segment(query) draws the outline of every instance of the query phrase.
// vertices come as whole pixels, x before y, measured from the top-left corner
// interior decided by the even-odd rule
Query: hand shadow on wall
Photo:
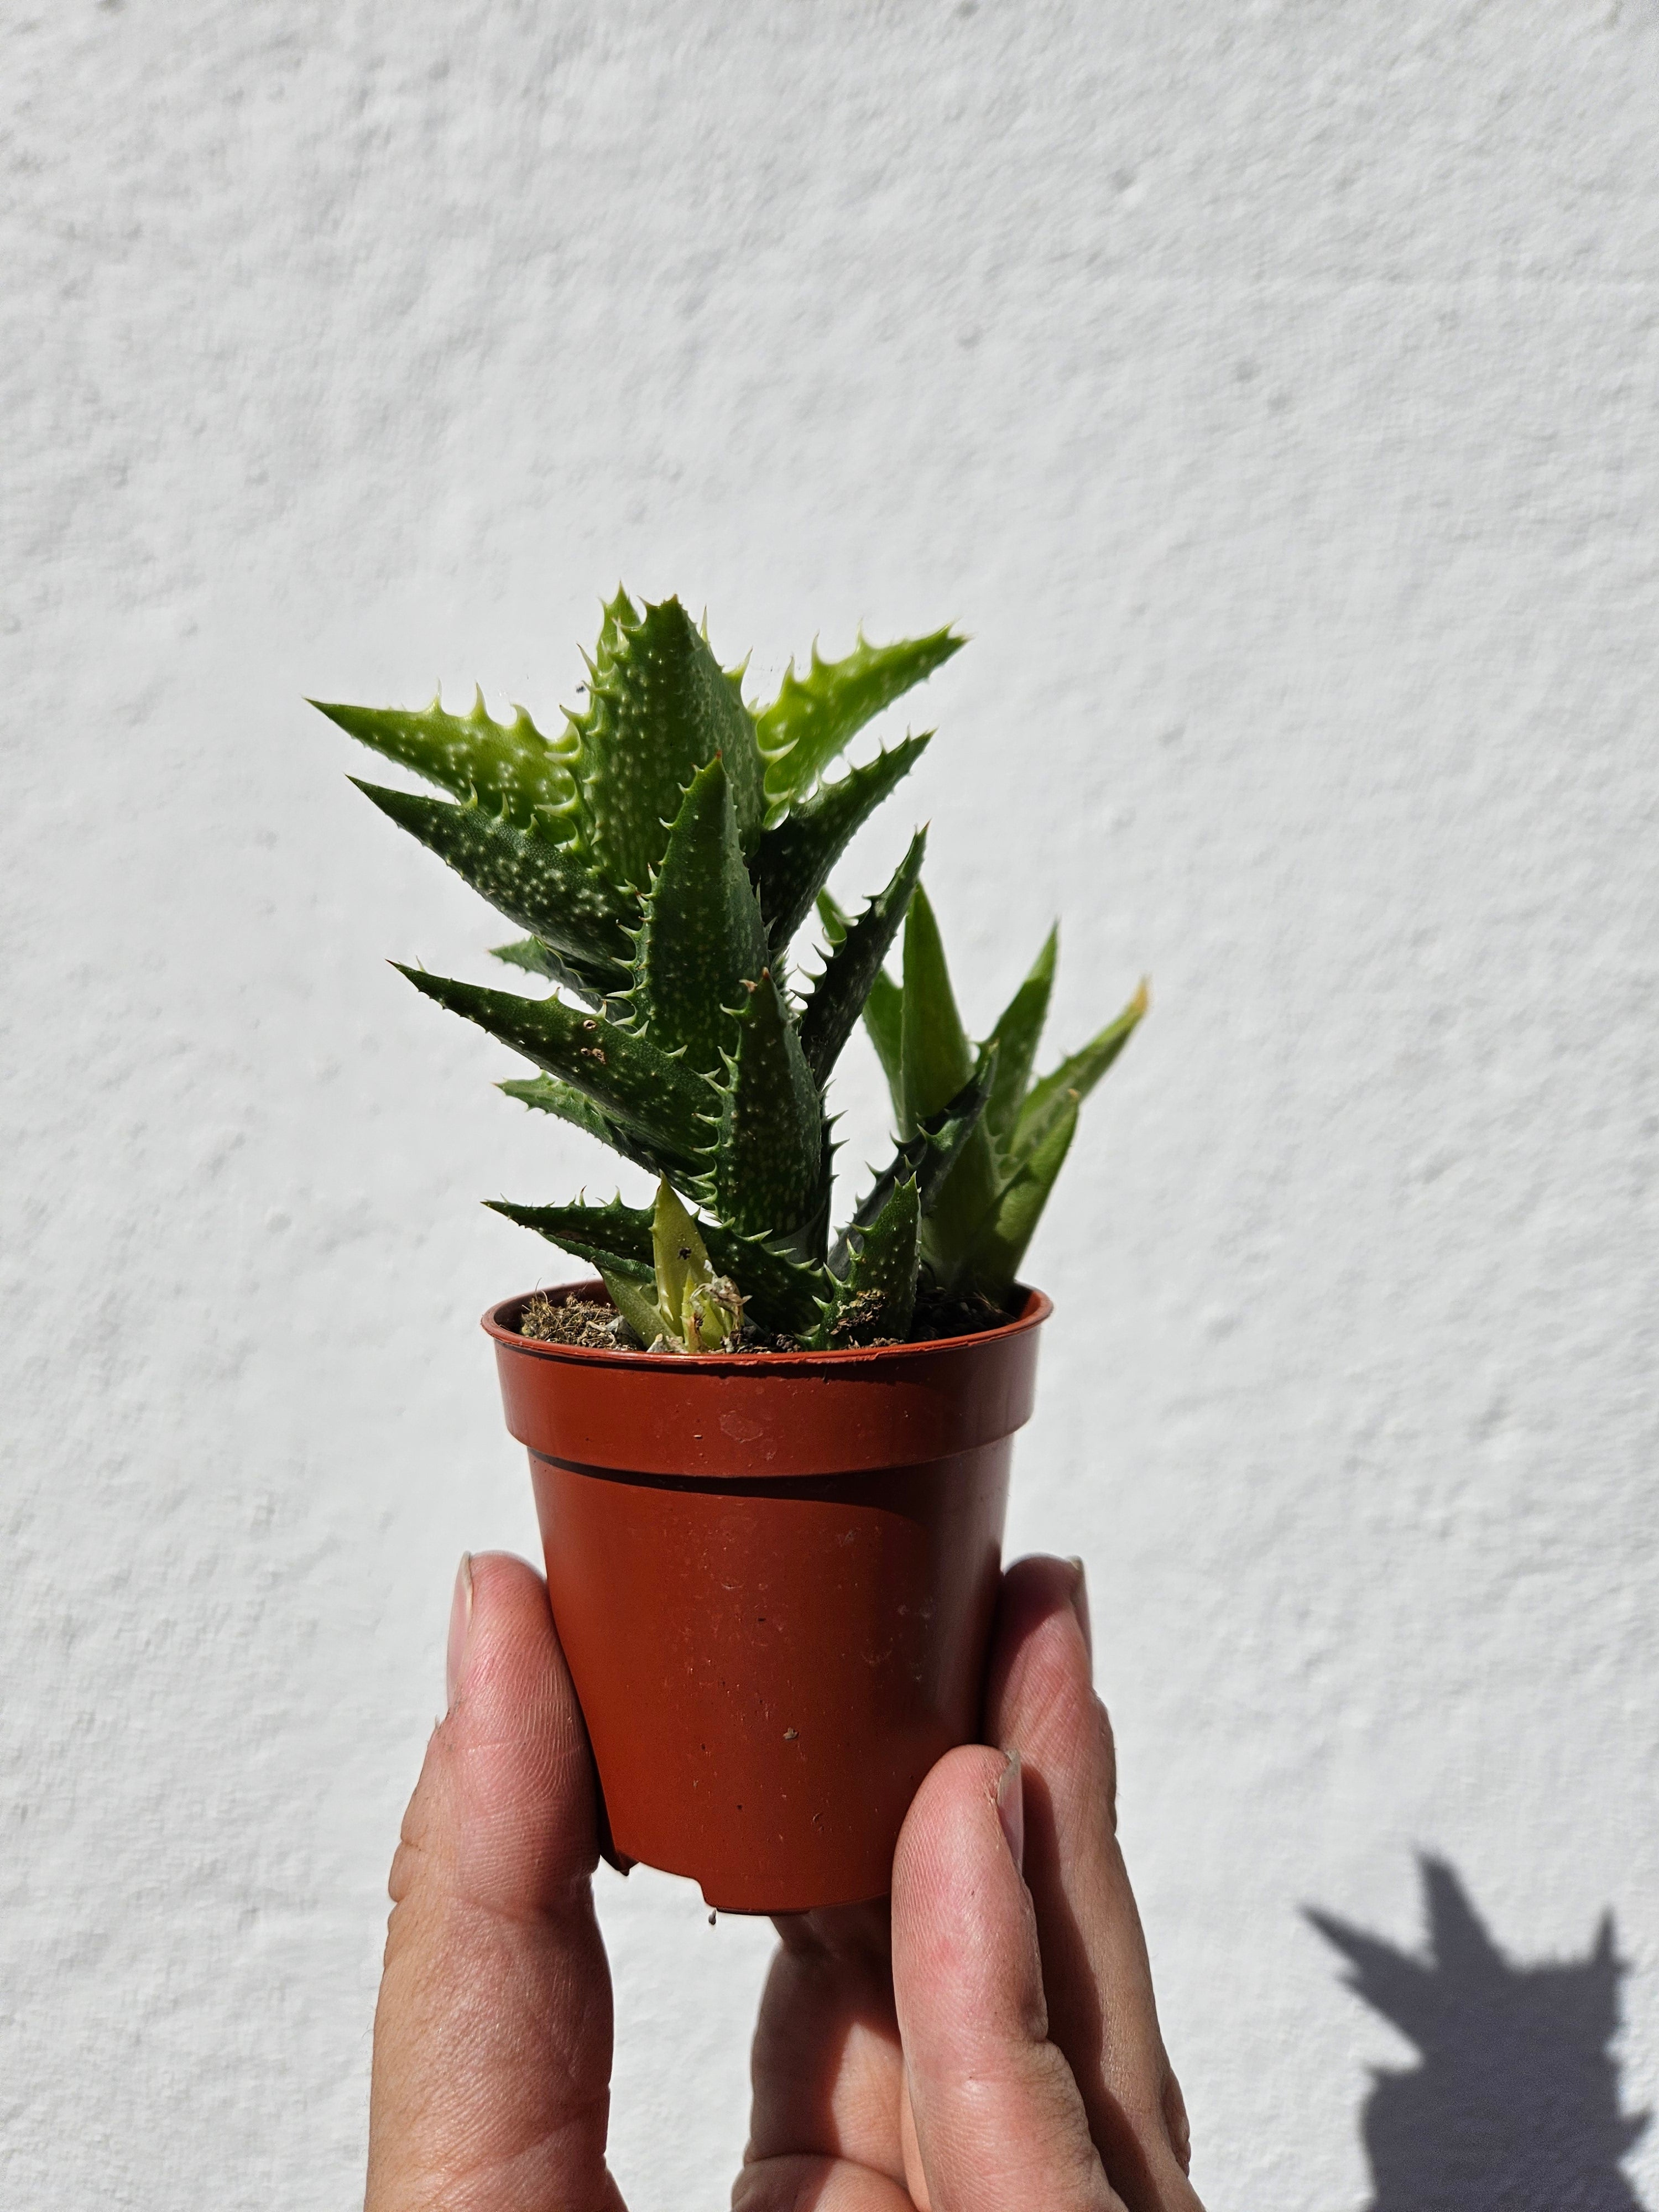
[[[1607,2049],[1619,2027],[1618,1984],[1629,1967],[1616,1956],[1612,1913],[1604,1914],[1591,1948],[1583,1960],[1529,1966],[1510,1964],[1494,1944],[1450,1865],[1428,1856],[1420,1860],[1430,1942],[1430,1956],[1417,1958],[1311,1908],[1306,1917],[1351,1964],[1346,1984],[1408,2038],[1422,2056],[1413,2070],[1376,2070],[1361,2122],[1375,2187],[1370,2212],[1643,2212],[1620,2162],[1647,2127],[1648,2114],[1622,2115],[1618,2069]]]

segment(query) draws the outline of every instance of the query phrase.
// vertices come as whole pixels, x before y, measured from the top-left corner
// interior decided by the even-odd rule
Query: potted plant
[[[919,758],[929,737],[915,735],[830,782],[824,776],[862,726],[959,648],[950,630],[788,672],[775,702],[757,713],[677,600],[636,608],[623,592],[606,609],[583,710],[548,738],[520,708],[503,724],[485,713],[321,707],[345,731],[453,796],[358,787],[526,933],[496,957],[552,988],[538,998],[403,969],[421,992],[481,1025],[540,1071],[501,1085],[509,1097],[584,1129],[657,1180],[653,1206],[490,1204],[595,1268],[599,1278],[504,1300],[488,1313],[509,1429],[529,1449],[554,1614],[591,1735],[614,1856],[695,1876],[715,1908],[781,1912],[884,1894],[897,1830],[920,1779],[945,1749],[972,1736],[997,1579],[1012,1433],[1031,1410],[1037,1330],[1051,1309],[1016,1273],[1089,1094],[1146,1011],[1145,988],[1099,1036],[1038,1081],[1031,1074],[1055,968],[1054,933],[982,1044],[965,1034],[921,874],[925,831],[862,914],[843,915],[824,887],[849,839]],[[888,1075],[896,1125],[894,1154],[833,1236],[828,1079],[861,1017]],[[824,936],[820,972],[809,980],[788,966],[794,941],[816,908]]]

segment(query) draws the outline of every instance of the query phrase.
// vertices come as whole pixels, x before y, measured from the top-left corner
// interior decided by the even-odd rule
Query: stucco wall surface
[[[495,1095],[507,1056],[410,994],[387,956],[482,976],[501,925],[349,788],[365,763],[301,698],[573,701],[602,590],[682,594],[762,696],[793,653],[956,619],[975,639],[915,708],[941,733],[908,794],[836,878],[872,889],[917,818],[969,1018],[987,1024],[1057,912],[1064,944],[1054,1036],[1072,1042],[1151,974],[1155,1014],[1094,1103],[1030,1268],[1056,1297],[1040,1413],[1019,1444],[1011,1544],[1084,1554],[1123,1768],[1124,1829],[1209,2201],[1310,2212],[1432,2202],[1436,2130],[1488,2094],[1489,2164],[1451,2203],[1474,2212],[1548,2204],[1615,2208],[1625,2115],[1659,2098],[1659,1609],[1655,1607],[1659,917],[1654,860],[1659,19],[1642,3],[757,6],[24,1],[5,11],[3,433],[3,1596],[0,1616],[0,2202],[19,2208],[337,2208],[359,2191],[369,2028],[391,1847],[434,1713],[456,1555],[535,1540],[523,1461],[501,1431],[478,1310],[561,1263],[476,1201],[605,1187],[602,1158]],[[635,2212],[722,2203],[744,2128],[746,2035],[769,1938],[648,1873],[600,1883],[619,1987],[615,2164]],[[1420,1960],[1364,1954],[1430,2056],[1350,1992],[1309,1905]],[[882,1142],[876,1077],[860,1046],[846,1090],[854,1164]],[[1376,2067],[1406,2072],[1406,2124],[1359,2131]],[[1659,2204],[1659,2142],[1621,2170]],[[1623,1978],[1590,1950],[1605,1910]]]

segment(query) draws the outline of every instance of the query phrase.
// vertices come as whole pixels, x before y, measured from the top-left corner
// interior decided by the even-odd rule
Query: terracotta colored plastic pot
[[[615,1852],[697,1881],[712,1907],[778,1913],[884,1896],[897,1834],[917,1785],[945,1751],[974,1736],[999,1571],[1012,1434],[1031,1413],[1038,1329],[1052,1309],[1042,1293],[1020,1289],[1011,1323],[982,1334],[926,1344],[822,1353],[653,1356],[534,1342],[514,1333],[524,1297],[499,1304],[483,1321],[494,1340],[508,1428],[529,1449],[552,1609],[590,1734]],[[551,1294],[604,1297],[598,1283]]]

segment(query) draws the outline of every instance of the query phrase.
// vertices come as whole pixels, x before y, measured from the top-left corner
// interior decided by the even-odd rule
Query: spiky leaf
[[[741,1327],[742,1301],[730,1280],[715,1275],[696,1226],[665,1180],[660,1180],[650,1224],[653,1271],[650,1286],[640,1281],[615,1252],[608,1266],[600,1261],[602,1276],[614,1304],[647,1350],[659,1346],[690,1352],[717,1349]],[[611,1236],[616,1243],[632,1245],[632,1224],[619,1234],[611,1209],[604,1209],[604,1220],[579,1222],[577,1231]],[[548,1209],[540,1226],[570,1246],[573,1243],[568,1223],[552,1221]],[[527,1210],[502,1208],[520,1218]]]
[[[901,1042],[901,1070],[903,1107],[902,1133],[908,1133],[943,1108],[969,1079],[973,1053],[958,1015],[938,925],[924,890],[919,886],[911,902],[905,928]],[[981,1121],[971,1131],[927,1210],[922,1237],[923,1257],[944,1285],[957,1282],[968,1238],[989,1207],[998,1186],[996,1163],[988,1133]]]
[[[473,1022],[550,1073],[573,1085],[606,1114],[644,1138],[654,1151],[694,1167],[711,1133],[704,1118],[717,1102],[714,1090],[680,1061],[664,1054],[647,1039],[557,1000],[531,1000],[393,963],[423,994]]]
[[[904,1116],[902,1073],[902,990],[884,969],[874,978],[863,1010],[864,1023],[887,1080],[896,1123],[902,1127]]]
[[[652,1350],[667,1334],[657,1300],[644,1286],[628,1275],[601,1267],[599,1270],[604,1285],[615,1307],[645,1350]]]
[[[558,840],[572,836],[578,792],[570,765],[574,747],[567,733],[553,742],[539,732],[523,708],[515,708],[512,722],[501,725],[488,716],[480,691],[467,714],[451,715],[436,698],[424,709],[371,708],[336,702],[309,702],[349,735],[466,801],[475,801],[488,813]]]
[[[913,766],[930,742],[931,732],[910,738],[793,808],[786,819],[764,832],[749,859],[772,946],[787,949],[851,837]]]
[[[846,1273],[854,1233],[869,1226],[878,1217],[897,1185],[913,1179],[917,1184],[921,1212],[925,1219],[942,1183],[980,1122],[994,1078],[994,1055],[988,1048],[981,1054],[968,1085],[918,1132],[901,1142],[892,1161],[877,1176],[830,1255],[829,1267],[838,1278]]]
[[[799,1035],[769,969],[744,988],[747,1001],[738,1018],[737,1049],[725,1096],[712,1178],[715,1212],[724,1223],[742,1233],[788,1237],[812,1220],[822,1200],[823,1115],[818,1093],[802,1052]]]
[[[987,1127],[998,1146],[1007,1147],[1028,1089],[1032,1062],[1048,1011],[1057,959],[1058,928],[1052,928],[1030,972],[999,1018],[990,1037],[998,1050],[996,1079],[986,1113]]]
[[[1042,1135],[1024,1157],[967,1245],[958,1277],[998,1304],[1006,1304],[1023,1257],[1070,1146],[1076,1127],[1079,1103],[1075,1094],[1069,1094],[1066,1102],[1047,1122]]]
[[[507,1096],[532,1109],[546,1113],[566,1121],[609,1147],[616,1145],[620,1126],[611,1121],[592,1100],[568,1083],[545,1074],[534,1079],[502,1081],[496,1086]]]
[[[490,1210],[538,1232],[556,1246],[610,1274],[617,1273],[654,1291],[650,1211],[624,1205],[620,1198],[603,1206],[585,1204],[532,1207],[502,1200],[485,1200]]]
[[[653,1176],[676,1175],[686,1181],[690,1174],[682,1158],[666,1157],[634,1129],[603,1113],[598,1106],[570,1085],[544,1074],[533,1079],[504,1081],[496,1085],[505,1095],[531,1109],[551,1115],[583,1131]]]
[[[1013,1156],[1020,1158],[1042,1142],[1048,1131],[1065,1113],[1069,1101],[1085,1099],[1122,1050],[1150,1006],[1149,990],[1144,980],[1122,1012],[1087,1044],[1032,1087],[1018,1115],[1012,1139]]]
[[[735,1282],[745,1298],[747,1316],[768,1329],[796,1336],[806,1335],[813,1328],[831,1285],[822,1263],[808,1261],[763,1237],[746,1237],[707,1220],[702,1224],[704,1240],[714,1265]]]
[[[969,1078],[974,1055],[957,1010],[938,924],[924,888],[918,886],[908,906],[904,935],[901,1044],[901,1074],[903,1106],[903,1133],[908,1133],[944,1107]]]
[[[532,936],[489,948],[490,957],[526,972],[538,975],[550,981],[563,982],[570,973],[541,940]]]
[[[623,922],[631,919],[631,905],[593,872],[579,854],[535,832],[523,830],[473,805],[460,805],[351,780],[379,809],[438,855],[508,919],[530,930],[586,978],[619,977],[630,949]]]
[[[843,923],[839,938],[800,1018],[802,1048],[815,1080],[823,1087],[860,1015],[902,923],[918,881],[925,850],[927,832],[919,831],[890,881],[856,921]]]
[[[859,730],[874,716],[951,657],[965,641],[946,628],[926,637],[873,647],[860,636],[854,652],[838,661],[824,662],[815,644],[807,675],[798,678],[792,662],[775,701],[757,718],[757,731],[765,768],[765,794],[769,808],[775,811],[804,797]]]
[[[711,1261],[721,1273],[733,1279],[745,1297],[750,1315],[765,1328],[803,1336],[813,1330],[832,1285],[820,1266],[805,1264],[761,1238],[747,1238],[708,1221],[700,1228]],[[656,1296],[652,1210],[627,1206],[619,1200],[605,1206],[526,1206],[503,1200],[488,1201],[493,1210],[547,1238],[551,1243],[606,1271],[621,1273]]]
[[[876,1338],[902,1340],[909,1331],[916,1297],[921,1210],[917,1183],[914,1177],[899,1182],[868,1226],[853,1231],[845,1279],[837,1286],[834,1304],[823,1326],[822,1340],[831,1347],[869,1342]]]
[[[507,945],[489,948],[491,957],[570,991],[593,1007],[603,1004],[603,994],[562,959],[544,941],[532,936]]]
[[[636,611],[621,592],[609,607],[591,673],[587,709],[571,721],[580,744],[579,774],[584,836],[599,870],[611,881],[644,893],[661,858],[684,793],[695,773],[720,751],[725,756],[741,835],[746,845],[759,833],[761,815],[760,766],[751,718],[741,698],[739,680],[722,671],[703,635],[676,599]]]
[[[644,919],[635,950],[631,1007],[633,1024],[667,1051],[683,1051],[688,1065],[706,1075],[716,1075],[736,1042],[734,1010],[743,1001],[744,983],[754,980],[767,963],[767,946],[758,903],[742,858],[729,781],[718,757],[696,772],[685,793],[644,909]]]

